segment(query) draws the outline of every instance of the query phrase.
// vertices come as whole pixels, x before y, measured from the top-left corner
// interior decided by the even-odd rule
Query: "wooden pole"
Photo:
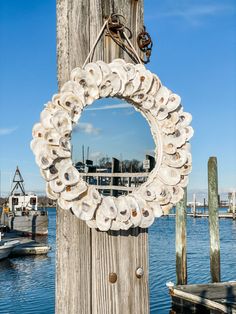
[[[69,211],[64,210],[57,206],[57,243],[56,266],[56,314],[88,314],[149,313],[148,266],[148,231],[135,228],[128,231],[112,232],[101,232],[88,228],[85,222],[79,220]],[[64,82],[68,80],[72,69],[77,66],[82,66],[94,41],[106,18],[113,12],[121,14],[127,18],[127,25],[133,32],[132,44],[137,48],[136,37],[143,27],[143,0],[121,0],[117,1],[111,0],[57,0],[57,56],[58,84],[60,88]],[[104,60],[108,62],[117,57],[125,59],[132,62],[128,56],[107,36],[99,42],[93,55],[93,60]],[[136,277],[136,270],[139,266],[145,271],[141,278]]]
[[[193,217],[196,218],[196,195],[194,192],[193,197]]]
[[[236,205],[235,207],[236,203],[235,205],[236,201],[236,197],[235,192],[236,191],[232,192],[232,208],[233,220],[235,220],[235,215]]]
[[[185,187],[184,195],[183,199],[176,205],[176,284],[178,285],[182,285],[187,284],[187,266],[186,239],[186,232],[187,210],[187,190]]]
[[[145,159],[148,160],[149,160],[150,165],[150,169],[149,167],[148,172],[150,172],[154,169],[155,165],[156,162],[154,157],[150,155],[146,154],[146,155]]]
[[[216,157],[210,157],[208,161],[208,201],[209,221],[210,243],[210,264],[211,276],[212,282],[220,282],[220,250],[219,229],[218,206],[218,186],[217,165],[217,161]]]
[[[232,206],[233,205],[232,202],[232,193],[230,192],[229,191],[228,196],[229,208],[228,209],[230,213],[231,213],[233,209]]]
[[[119,160],[113,157],[112,160],[112,167],[111,172],[114,173],[118,173],[120,169],[120,164]],[[119,178],[120,177],[112,177],[111,180],[111,185],[117,185],[118,187]],[[111,190],[111,195],[114,196],[118,196],[118,190]]]

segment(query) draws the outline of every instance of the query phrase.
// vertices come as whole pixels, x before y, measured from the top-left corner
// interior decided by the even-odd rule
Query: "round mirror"
[[[183,197],[184,188],[187,184],[192,162],[188,140],[193,136],[193,129],[189,125],[191,121],[191,115],[183,111],[180,97],[161,84],[159,78],[140,64],[135,65],[128,63],[121,59],[116,59],[109,64],[99,61],[87,64],[84,69],[76,68],[72,70],[70,80],[63,85],[59,93],[53,96],[52,101],[48,102],[41,114],[39,123],[34,126],[31,146],[42,174],[46,181],[46,189],[48,197],[58,200],[59,206],[66,210],[70,210],[79,218],[85,221],[92,228],[98,228],[103,231],[110,230],[126,230],[133,227],[147,228],[153,223],[154,219],[169,211],[171,207]],[[143,117],[147,120],[155,145],[155,159],[153,171],[147,173],[142,170],[151,170],[151,161],[147,159],[145,150],[150,150],[149,146],[141,146],[142,140],[144,134],[139,124]],[[138,159],[137,171],[141,171],[142,181],[137,183],[131,178],[138,177],[137,173],[124,173],[124,160],[128,157],[127,170],[134,170],[134,162],[130,163],[134,155]],[[93,133],[93,137],[85,143],[77,137],[76,130],[81,130],[88,135]],[[128,110],[127,115],[117,116],[112,121],[110,111],[117,113],[118,107]],[[82,166],[79,162],[79,151],[76,151],[75,141],[82,142]],[[98,163],[99,176],[94,171],[89,177],[89,166]],[[128,103],[140,112],[135,121],[131,119],[136,116],[131,113]],[[96,121],[91,120],[93,114],[95,119],[99,112],[103,115]],[[101,158],[95,155],[93,161],[91,157],[93,153],[104,154]],[[104,146],[104,151],[97,147],[99,143]],[[145,160],[140,168],[140,162],[145,154]],[[87,121],[84,113],[92,115]],[[97,99],[101,100],[101,105],[94,103]],[[109,135],[109,142],[102,135]],[[108,97],[112,98],[111,102],[107,102]],[[73,142],[71,137],[74,126]],[[92,111],[92,103],[96,109]],[[114,161],[120,159],[119,163]],[[108,108],[113,105],[113,109]],[[73,143],[75,148],[73,153]],[[135,128],[131,129],[132,124]]]
[[[72,158],[74,165],[89,185],[95,185],[99,192],[104,196],[110,195],[115,196],[126,195],[145,182],[149,173],[155,166],[155,161],[154,152],[155,144],[147,122],[140,113],[136,111],[132,105],[119,99],[110,98],[96,100],[93,104],[86,108],[81,116],[80,121],[73,129],[72,134]]]

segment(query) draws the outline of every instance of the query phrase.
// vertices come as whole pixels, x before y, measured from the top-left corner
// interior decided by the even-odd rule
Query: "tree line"
[[[123,172],[129,172],[133,173],[136,172],[140,172],[144,171],[143,166],[143,162],[136,159],[131,159],[133,160],[126,160],[120,161],[120,171]],[[101,168],[108,168],[108,169],[112,167],[112,163],[111,158],[107,157],[101,157],[103,158],[99,159],[98,164],[97,166]]]

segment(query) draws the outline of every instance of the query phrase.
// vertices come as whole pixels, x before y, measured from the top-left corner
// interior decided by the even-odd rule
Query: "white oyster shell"
[[[104,231],[108,231],[110,229],[111,225],[111,219],[105,216],[101,210],[101,206],[100,208],[99,206],[96,212],[96,224],[99,230]]]
[[[130,217],[130,210],[125,197],[123,196],[119,196],[119,197],[114,199],[116,207],[117,207],[117,220],[123,222],[127,221]]]
[[[109,218],[111,219],[115,219],[117,216],[117,211],[118,211],[113,197],[109,196],[106,196],[108,197],[103,198],[101,206],[101,210],[104,216]]]
[[[82,180],[80,180],[76,185],[70,186],[66,186],[66,187],[61,194],[61,197],[66,200],[69,201],[75,200],[76,199],[80,197],[81,197],[82,194],[86,192],[88,188],[86,183]]]
[[[97,203],[96,205],[90,198],[86,196],[83,199],[74,201],[72,205],[72,211],[76,216],[82,220],[88,221],[92,219],[94,215],[95,211],[97,207]]]

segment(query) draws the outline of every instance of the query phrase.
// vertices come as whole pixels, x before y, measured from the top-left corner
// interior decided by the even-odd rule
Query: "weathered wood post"
[[[236,191],[232,192],[232,211],[233,219],[234,221],[236,217],[234,216],[236,216],[235,214],[236,206],[235,205],[236,201],[236,197],[235,192]]]
[[[112,160],[112,167],[111,172],[114,173],[118,173],[120,169],[120,161],[117,159],[113,157]],[[118,186],[119,178],[117,177],[111,177],[111,185],[113,186],[115,186],[113,185]],[[118,190],[111,190],[111,195],[114,196],[118,196]]]
[[[193,197],[193,217],[196,218],[196,195],[194,192]]]
[[[148,160],[149,160],[150,168],[149,167],[148,172],[150,172],[154,169],[155,165],[156,162],[154,157],[150,155],[146,154],[146,155],[145,159]]]
[[[187,209],[187,190],[185,187],[184,195],[183,199],[176,205],[176,284],[178,285],[182,285],[187,284],[187,254],[186,249],[187,245],[186,234]]]
[[[235,192],[229,192],[228,195],[229,208],[229,212],[232,213],[232,217],[234,221],[236,217],[235,216]]]
[[[112,232],[101,232],[89,229],[85,223],[74,216],[70,211],[66,211],[58,206],[57,211],[57,240],[56,275],[56,314],[80,314],[97,313],[101,314],[136,313],[145,314],[149,312],[148,269],[148,231],[135,228],[128,231]],[[121,0],[117,1],[111,0],[57,0],[57,54],[58,84],[60,88],[64,82],[68,80],[72,69],[77,66],[82,66],[106,18],[113,12],[121,14],[126,17],[128,26],[133,32],[132,44],[137,48],[136,37],[143,27],[143,0]],[[123,51],[114,43],[110,37],[101,38],[93,55],[93,60],[103,60],[108,62],[117,57],[124,58],[132,62]],[[135,274],[138,267],[142,267],[144,274],[141,278]]]
[[[217,165],[217,161],[216,157],[210,157],[208,161],[208,201],[209,221],[210,243],[210,264],[211,276],[212,282],[220,282],[220,250],[219,229],[218,206],[218,186]]]

